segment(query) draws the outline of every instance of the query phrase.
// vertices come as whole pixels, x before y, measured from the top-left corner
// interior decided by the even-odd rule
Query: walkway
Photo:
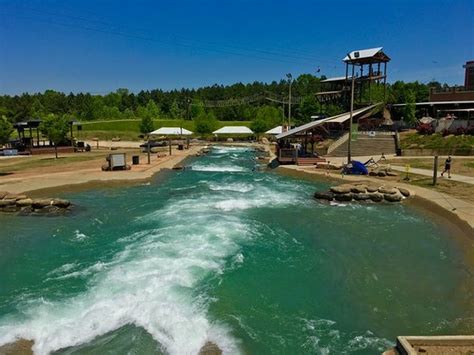
[[[474,177],[467,176],[455,174],[451,174],[451,180],[465,183],[474,185]],[[433,172],[432,170],[416,168],[410,168],[410,173],[418,175],[428,176],[431,177],[433,176]],[[390,166],[392,170],[401,171],[401,172],[405,172],[405,167],[395,165],[391,164]],[[448,179],[447,175],[443,177],[438,176],[438,178],[444,178]],[[440,172],[437,173],[440,174]]]

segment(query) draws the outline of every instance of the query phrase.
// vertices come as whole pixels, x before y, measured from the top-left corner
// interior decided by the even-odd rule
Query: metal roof
[[[350,61],[356,59],[361,59],[374,57],[375,55],[383,49],[383,47],[376,47],[378,48],[365,49],[361,50],[357,50],[350,52],[348,56],[347,54],[344,58],[343,61]],[[358,53],[358,56],[355,54]]]
[[[190,135],[194,133],[186,129],[179,127],[162,127],[148,134],[153,135]]]
[[[413,103],[418,106],[425,105],[437,105],[456,104],[474,104],[474,100],[469,100],[465,101],[433,101],[427,102]],[[408,105],[406,104],[393,104],[390,106],[397,107],[402,107]]]
[[[310,122],[301,126],[292,129],[276,136],[277,139],[281,139],[290,136],[303,132],[316,127],[325,123],[342,123],[350,118],[350,111],[342,114],[322,119]],[[370,106],[353,111],[353,116],[355,116],[370,110],[380,105],[380,104],[375,104]]]
[[[213,134],[253,134],[254,132],[249,128],[245,126],[225,126],[213,132]]]
[[[280,125],[280,126],[275,127],[265,132],[265,134],[269,134],[276,135],[281,134],[283,131],[283,126]]]
[[[321,80],[321,83],[330,82],[341,81],[345,81],[346,79],[346,77],[344,76],[339,76],[341,77],[336,77],[328,78],[324,80]],[[349,81],[352,77],[353,76],[348,76],[347,78]]]

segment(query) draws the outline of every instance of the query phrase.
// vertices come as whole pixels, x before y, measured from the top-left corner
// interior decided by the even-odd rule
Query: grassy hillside
[[[109,140],[115,137],[119,137],[123,140],[140,140],[139,135],[141,134],[139,128],[140,124],[140,120],[116,120],[112,121],[104,121],[82,122],[82,131],[77,132],[76,136],[80,139],[85,139],[98,138],[101,140]],[[168,120],[155,120],[154,125],[155,129],[163,127],[179,127],[182,122],[183,129],[184,128],[194,132],[194,121]],[[219,125],[218,128],[225,126],[249,126],[252,121],[219,121]]]

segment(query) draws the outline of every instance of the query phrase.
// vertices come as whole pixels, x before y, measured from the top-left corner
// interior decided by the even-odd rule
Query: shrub
[[[432,125],[428,123],[424,123],[426,124],[419,124],[416,129],[417,129],[418,133],[424,135],[430,135],[434,133],[434,129]]]

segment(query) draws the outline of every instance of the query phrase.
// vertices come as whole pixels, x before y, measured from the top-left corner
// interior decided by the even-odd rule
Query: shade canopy
[[[178,127],[162,127],[148,134],[153,135],[190,135],[194,133],[184,128]]]
[[[265,132],[265,134],[276,135],[281,134],[283,131],[283,126],[280,125],[280,126],[275,127]]]
[[[254,132],[249,128],[245,126],[225,126],[213,132],[213,134],[253,134]]]

